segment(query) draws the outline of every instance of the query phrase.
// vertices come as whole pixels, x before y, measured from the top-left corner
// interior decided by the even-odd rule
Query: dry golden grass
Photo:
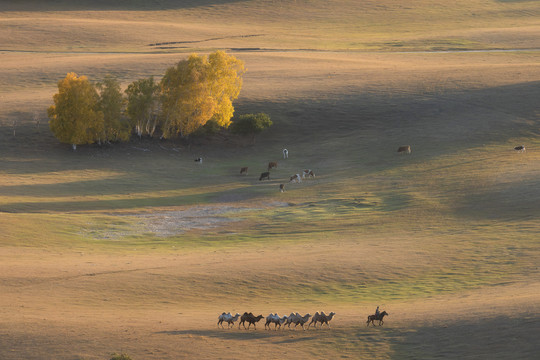
[[[110,6],[104,2],[0,2],[0,309],[0,359],[107,359],[111,353],[127,352],[133,359],[226,358],[372,358],[379,359],[428,358],[534,358],[538,356],[539,307],[540,159],[538,133],[540,65],[537,51],[438,53],[418,50],[539,48],[539,5],[532,1],[461,1],[447,5],[425,0],[410,5],[402,1],[277,1],[258,1],[183,1],[134,2]],[[143,76],[160,76],[165,69],[192,52],[216,49],[259,48],[267,51],[230,51],[246,62],[247,71],[237,113],[266,111],[276,124],[251,147],[237,140],[195,144],[190,148],[180,141],[138,141],[106,147],[82,146],[75,153],[56,141],[48,131],[45,114],[58,80],[71,70],[98,80],[111,73],[125,85]],[[223,311],[286,314],[336,311],[331,330],[287,331],[253,331],[216,329],[217,316]],[[312,168],[318,176],[301,184],[286,184],[286,193],[278,193],[278,184],[304,168]],[[379,304],[391,314],[382,328],[365,328],[365,318]],[[269,182],[258,182],[258,175],[272,159],[280,163]],[[412,144],[412,155],[397,156],[397,145]],[[514,153],[513,146],[524,143],[528,152]],[[248,177],[237,174],[241,165],[251,168]],[[280,159],[283,146],[290,150],[289,160]],[[202,154],[203,167],[192,161]]]

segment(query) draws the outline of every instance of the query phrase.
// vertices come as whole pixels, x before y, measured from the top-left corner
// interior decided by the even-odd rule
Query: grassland
[[[112,352],[127,352],[133,359],[250,358],[364,358],[387,359],[476,358],[536,358],[540,353],[535,337],[540,329],[539,303],[540,165],[539,115],[540,81],[540,6],[534,1],[458,1],[447,5],[425,0],[412,4],[402,1],[232,1],[76,2],[0,1],[0,303],[0,359],[106,359]],[[201,139],[189,146],[181,141],[134,140],[126,144],[83,146],[73,153],[68,145],[58,143],[48,131],[45,114],[58,80],[71,70],[98,80],[110,73],[126,84],[144,76],[161,76],[165,69],[192,52],[206,52],[224,48],[246,62],[247,71],[236,112],[269,112],[275,125],[252,144],[241,138]],[[217,330],[214,322],[221,311],[288,314],[336,311],[331,330],[269,331]],[[379,304],[391,314],[382,328],[365,328],[365,318]],[[303,168],[314,169],[317,177],[278,191],[278,185]],[[259,173],[274,159],[280,163],[268,182],[257,181]],[[412,155],[400,156],[394,151],[402,144],[412,145]],[[528,152],[518,154],[512,148],[525,143]],[[249,176],[238,175],[241,166],[250,166]],[[281,148],[289,148],[290,159],[281,159]],[[203,155],[202,166],[192,160]]]

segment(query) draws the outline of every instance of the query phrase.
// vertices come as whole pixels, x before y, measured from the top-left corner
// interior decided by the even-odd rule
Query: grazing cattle
[[[244,174],[247,175],[248,173],[248,167],[242,167],[240,171],[240,174]]]
[[[288,151],[287,149],[283,149],[283,158],[286,159],[288,158]]]
[[[411,149],[410,145],[406,145],[404,146],[400,146],[397,151],[398,153],[402,154],[404,153],[409,154],[411,153]]]
[[[522,145],[514,147],[514,151],[515,150],[518,152],[525,152],[526,150],[524,145]]]
[[[277,162],[269,162],[268,165],[268,171],[269,171],[273,168],[277,168]]]
[[[280,184],[280,192],[284,192],[285,190],[285,185],[284,184]]]
[[[246,312],[241,316],[238,328],[240,328],[240,325],[243,325],[244,329],[246,329],[245,324],[245,322],[248,322],[248,329],[247,327],[248,331],[252,323],[253,324],[255,329],[256,329],[256,323],[262,319],[264,315],[259,315],[255,317],[251,312],[249,313]]]
[[[303,171],[302,178],[306,179],[304,178],[308,177],[313,177],[314,179],[315,175],[314,172],[310,169],[306,169],[304,170]]]
[[[202,164],[203,159],[201,158],[203,157],[199,157],[199,158],[193,160],[196,162],[200,164]]]
[[[270,173],[268,172],[265,172],[261,173],[259,180],[260,181],[265,179],[270,180]]]
[[[301,178],[299,174],[296,174],[290,177],[290,181],[288,182],[295,182],[295,180],[298,184],[299,183],[301,182]]]

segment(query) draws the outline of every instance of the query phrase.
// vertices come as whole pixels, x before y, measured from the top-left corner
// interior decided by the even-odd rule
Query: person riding
[[[378,319],[380,315],[379,307],[378,305],[375,311],[375,317]]]

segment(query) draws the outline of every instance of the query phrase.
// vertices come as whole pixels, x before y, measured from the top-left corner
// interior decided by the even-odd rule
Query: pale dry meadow
[[[540,4],[536,1],[461,0],[446,4],[432,0],[326,1],[317,0],[233,1],[79,1],[0,1],[0,359],[106,359],[121,351],[135,359],[237,359],[241,358],[392,359],[531,359],[539,357],[540,309]],[[124,144],[81,146],[76,151],[56,141],[48,129],[46,113],[59,80],[72,71],[98,81],[109,73],[126,84],[151,75],[159,79],[167,68],[194,52],[207,53],[220,48],[244,61],[247,69],[236,113],[268,112],[275,124],[252,144],[248,139],[219,137],[187,143],[179,140],[136,139]],[[221,312],[267,314],[314,313],[336,311],[329,329],[265,331],[263,319],[255,330],[217,329],[217,317]],[[382,327],[366,327],[366,318],[379,305],[390,314]],[[289,185],[289,176],[311,168],[317,177]],[[269,161],[279,162],[269,181],[257,181]],[[399,145],[412,145],[411,155],[397,155]],[[512,149],[523,143],[528,150],[522,154]],[[249,176],[239,175],[242,166],[249,166]],[[289,159],[282,159],[282,148],[289,149]],[[203,165],[192,161],[203,155]]]

